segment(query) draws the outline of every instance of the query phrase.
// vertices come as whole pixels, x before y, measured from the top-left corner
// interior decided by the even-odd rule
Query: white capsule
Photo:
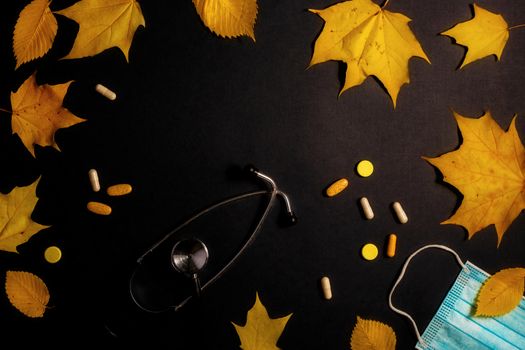
[[[398,220],[401,224],[404,224],[408,222],[408,218],[400,203],[398,202],[394,202],[392,205],[393,208],[395,213],[396,213]]]
[[[93,191],[96,192],[100,191],[100,184],[98,174],[96,170],[94,169],[90,169],[88,173],[90,182],[92,187]]]
[[[101,84],[97,84],[96,87],[96,91],[105,97],[112,101],[116,99],[116,93],[112,91],[103,85]]]
[[[329,278],[325,276],[321,280],[321,286],[323,293],[324,297],[326,300],[330,300],[332,298],[332,294],[330,282]]]
[[[360,203],[364,214],[366,218],[366,219],[370,220],[374,218],[374,214],[371,206],[367,198],[366,197],[362,197],[360,200]]]

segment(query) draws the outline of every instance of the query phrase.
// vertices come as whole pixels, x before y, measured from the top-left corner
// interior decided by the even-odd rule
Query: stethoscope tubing
[[[291,211],[291,205],[286,195],[277,189],[274,181],[269,177],[260,173],[257,175],[267,181],[271,186],[271,190],[265,190],[250,192],[228,198],[204,209],[191,217],[180,225],[168,233],[160,240],[153,245],[143,254],[137,259],[137,263],[140,265],[143,259],[174,234],[194,221],[204,215],[218,208],[243,199],[266,194],[270,196],[264,211],[260,217],[253,231],[243,245],[224,267],[204,284],[201,287],[201,291],[203,291],[218,279],[233,265],[249,246],[253,243],[269,213],[277,195],[280,194],[284,199],[287,210]],[[188,296],[180,304],[169,306],[162,310],[152,310],[145,307],[135,298],[132,287],[134,278],[137,271],[136,266],[129,281],[129,287],[130,295],[135,304],[145,311],[152,313],[161,313],[171,309],[177,311],[192,299],[193,295]]]

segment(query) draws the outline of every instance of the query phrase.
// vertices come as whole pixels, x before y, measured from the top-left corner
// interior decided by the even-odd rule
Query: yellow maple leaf
[[[480,230],[491,224],[495,224],[499,245],[506,230],[525,207],[525,150],[516,129],[516,117],[514,117],[508,131],[503,131],[494,120],[489,112],[477,119],[467,118],[455,113],[454,114],[464,141],[458,150],[447,153],[436,158],[423,158],[443,172],[444,180],[459,190],[464,196],[461,205],[452,217],[442,223],[444,224],[456,224],[467,228],[469,239]]]
[[[70,7],[56,12],[69,18],[79,23],[79,32],[70,53],[63,58],[70,59],[79,58],[95,55],[111,47],[119,47],[129,62],[128,54],[135,32],[139,26],[145,27],[145,21],[139,3],[134,0],[81,0]]]
[[[22,187],[15,187],[9,194],[5,195],[0,193],[0,250],[11,252],[17,252],[17,246],[26,242],[35,234],[41,230],[50,226],[41,225],[35,222],[31,219],[31,215],[38,201],[36,194],[36,190],[39,180],[28,186]]]
[[[41,57],[50,50],[57,32],[58,25],[55,17],[49,8],[50,0],[34,0],[22,10],[16,23],[13,38],[13,47],[16,60],[16,69],[22,64],[37,58]]]
[[[396,345],[396,337],[395,333],[391,327],[383,323],[376,321],[363,319],[357,316],[357,322],[352,332],[350,344],[352,350],[394,350]]]
[[[501,15],[490,12],[474,4],[474,18],[468,21],[457,24],[452,28],[440,34],[454,38],[456,43],[467,47],[468,49],[463,62],[460,68],[474,61],[491,55],[495,55],[497,59],[500,59],[503,50],[509,37],[509,29],[507,23]]]
[[[196,9],[203,23],[213,32],[220,36],[229,38],[243,35],[247,35],[255,41],[254,28],[258,9],[256,0],[193,0]]]
[[[279,349],[276,344],[288,321],[292,314],[280,318],[272,319],[270,318],[266,309],[260,301],[257,293],[254,306],[247,312],[247,320],[245,326],[238,325],[232,322],[238,334],[241,341],[241,348],[244,350],[277,350]]]
[[[16,92],[11,93],[12,115],[12,132],[17,133],[28,150],[35,157],[34,144],[45,146],[52,146],[58,150],[59,148],[55,141],[54,136],[55,132],[61,128],[66,128],[86,120],[77,117],[68,110],[62,106],[63,100],[71,82],[55,85],[37,85],[34,73],[21,86]]]
[[[28,272],[18,271],[7,271],[5,285],[6,293],[11,304],[26,316],[34,318],[43,316],[50,297],[47,287],[43,281],[37,276]]]
[[[475,316],[486,316],[490,317],[501,316],[511,311],[518,306],[522,299],[525,287],[525,268],[508,268],[498,272],[486,280],[477,295]]]
[[[352,87],[362,84],[368,76],[372,75],[378,78],[382,83],[391,97],[395,108],[399,91],[403,84],[409,83],[409,71],[408,62],[411,57],[416,56],[430,62],[408,25],[410,19],[403,14],[386,11],[370,0],[352,0],[339,3],[322,10],[309,10],[320,16],[325,22],[324,28],[316,41],[310,66],[332,60],[343,61],[347,66],[345,82],[339,94]]]

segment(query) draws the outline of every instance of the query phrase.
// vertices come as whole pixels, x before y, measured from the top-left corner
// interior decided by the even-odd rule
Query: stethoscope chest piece
[[[201,287],[198,274],[206,265],[209,257],[209,253],[205,244],[201,241],[195,238],[180,240],[174,246],[171,253],[171,262],[172,266],[176,271],[184,274],[192,278],[195,284],[196,294],[200,295],[201,291]]]

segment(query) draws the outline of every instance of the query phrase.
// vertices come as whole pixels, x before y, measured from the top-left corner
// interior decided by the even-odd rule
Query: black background
[[[42,176],[38,189],[39,200],[32,219],[49,227],[18,248],[20,254],[0,252],[2,283],[7,270],[25,270],[42,277],[51,292],[50,308],[41,319],[28,319],[11,306],[6,296],[0,296],[1,338],[25,342],[78,344],[77,340],[113,343],[145,342],[178,348],[237,349],[240,342],[231,323],[243,324],[257,292],[273,318],[293,313],[277,345],[284,349],[346,349],[357,316],[390,324],[397,334],[399,350],[413,347],[417,340],[408,322],[388,309],[387,296],[405,258],[423,244],[443,243],[491,274],[505,267],[525,266],[525,216],[519,216],[505,234],[499,249],[493,225],[467,240],[463,227],[440,224],[461,204],[461,194],[441,182],[441,175],[420,156],[436,156],[457,149],[462,141],[451,111],[476,118],[488,110],[505,130],[514,114],[525,115],[522,86],[525,81],[525,30],[512,31],[500,63],[490,56],[457,71],[465,50],[438,33],[473,17],[469,0],[391,0],[387,10],[403,13],[414,20],[409,24],[433,64],[414,57],[410,62],[411,83],[401,89],[396,110],[378,82],[371,78],[337,98],[345,68],[340,62],[324,63],[307,69],[314,43],[324,22],[306,9],[331,6],[335,1],[259,0],[259,12],[255,28],[256,43],[248,38],[224,39],[215,36],[202,24],[191,1],[141,1],[146,26],[137,30],[127,62],[117,47],[87,59],[60,60],[71,48],[78,26],[58,14],[59,31],[52,50],[43,58],[15,69],[11,35],[19,13],[29,1],[0,3],[0,107],[10,109],[9,94],[36,70],[39,83],[54,84],[74,80],[63,104],[86,122],[55,133],[61,151],[37,146],[34,160],[16,135],[11,135],[10,114],[0,116],[0,191],[5,194]],[[228,196],[265,187],[238,175],[235,170],[250,162],[275,179],[279,187],[289,194],[300,222],[291,229],[278,226],[279,206],[275,207],[254,244],[226,275],[206,291],[201,300],[175,313],[149,314],[137,308],[129,296],[128,282],[138,257],[157,240],[199,210]],[[460,270],[449,254],[430,251],[416,258],[393,301],[413,315],[423,331]],[[203,281],[215,272],[238,248],[246,238],[262,203],[255,200],[216,212],[173,238],[195,235],[208,243],[211,256]],[[175,299],[192,285],[169,270],[168,254],[172,241],[151,268],[160,285],[164,282]],[[480,0],[476,4],[502,15],[511,26],[525,22],[525,2],[514,0]],[[98,168],[103,188],[124,181],[134,185],[133,194],[115,199],[91,191],[87,176],[89,168]],[[359,256],[362,245],[372,241],[384,252],[386,236],[393,231],[398,234],[397,257],[365,261]],[[346,191],[331,199],[323,196],[324,187],[343,176],[352,183]],[[110,204],[115,212],[108,217],[95,216],[84,208],[91,199]],[[376,169],[370,178],[359,178],[354,169],[360,159],[371,159]],[[44,262],[43,251],[52,244],[62,248],[63,259],[55,265]],[[361,195],[370,199],[377,217],[366,222],[357,204]],[[409,224],[398,225],[389,206],[399,200],[409,215]],[[326,274],[332,279],[333,300],[324,301],[320,292],[319,279]],[[119,95],[113,103],[93,91],[96,83],[107,85]],[[64,9],[75,1],[54,1],[52,10]],[[525,137],[523,116],[516,121],[520,136]]]

